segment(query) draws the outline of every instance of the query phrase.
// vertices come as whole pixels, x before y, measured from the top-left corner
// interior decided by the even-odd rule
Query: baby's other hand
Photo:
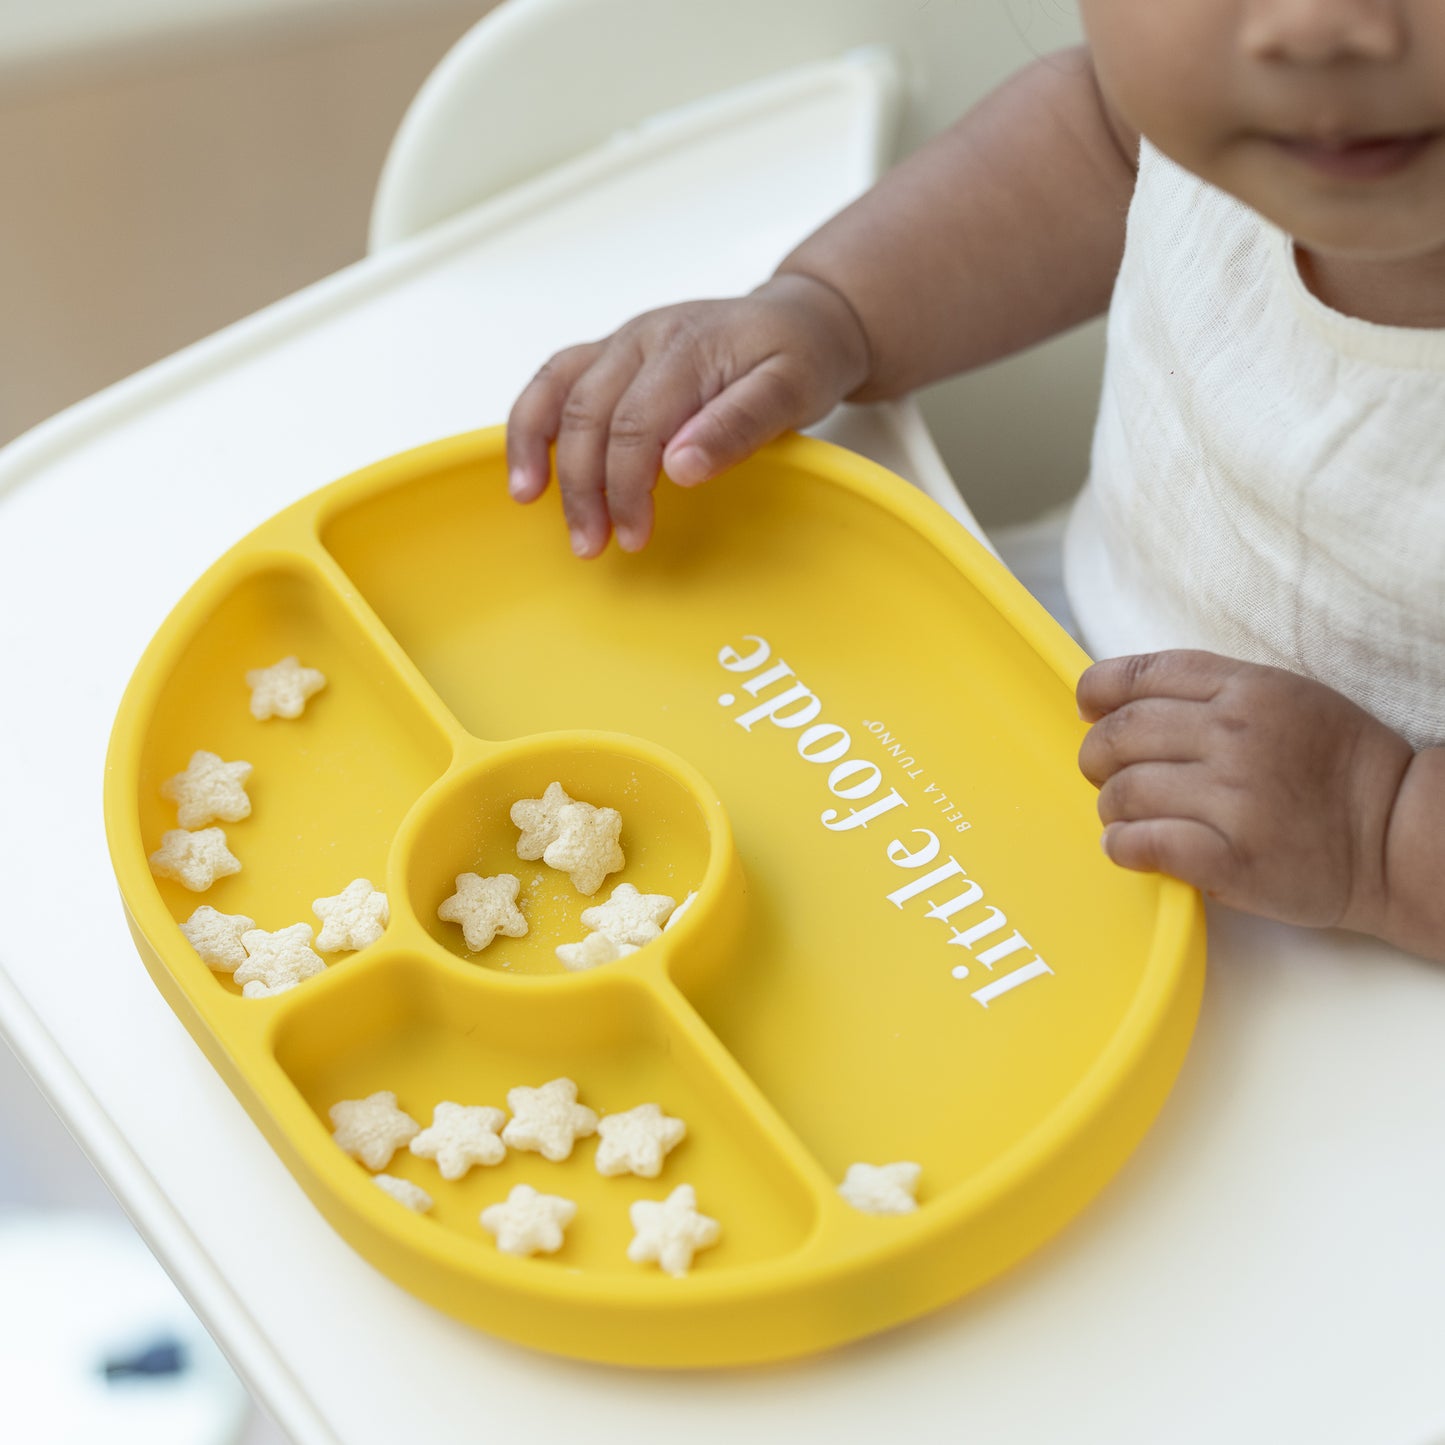
[[[1080,713],[1092,724],[1079,753],[1080,769],[1098,788],[1106,854],[1125,868],[1166,872],[1235,908],[1292,923],[1378,931],[1384,908],[1386,835],[1395,794],[1414,754],[1406,741],[1339,693],[1293,673],[1197,651],[1172,651],[1111,659],[1092,666],[1082,675],[1077,692]]]
[[[829,286],[804,275],[784,273],[744,298],[683,303],[642,314],[602,341],[572,347],[550,358],[513,403],[507,433],[510,490],[517,501],[531,502],[542,494],[549,480],[548,446],[555,442],[556,470],[573,551],[586,558],[602,552],[613,528],[623,549],[638,551],[652,534],[652,493],[662,466],[679,485],[700,484],[788,429],[810,425],[865,381],[869,368],[868,341],[849,303]]]

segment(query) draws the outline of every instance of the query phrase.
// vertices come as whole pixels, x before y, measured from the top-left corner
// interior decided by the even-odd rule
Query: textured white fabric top
[[[1088,483],[1075,506],[1065,541],[1065,580],[1086,644],[1098,657],[1187,645],[1309,674],[1353,699],[1420,747],[1445,742],[1445,331],[1382,326],[1341,315],[1311,295],[1300,280],[1291,239],[1244,205],[1168,160],[1145,142],[1110,316],[1105,376]]]

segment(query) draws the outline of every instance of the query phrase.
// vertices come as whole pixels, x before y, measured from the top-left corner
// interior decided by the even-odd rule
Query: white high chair
[[[940,126],[995,77],[1070,30],[1050,0],[727,0],[507,0],[445,60],[406,118],[378,193],[370,258],[58,416],[0,453],[0,663],[17,700],[0,714],[1,1028],[231,1358],[289,1436],[305,1445],[527,1441],[860,1439],[909,1434],[921,1440],[1199,1442],[1424,1445],[1444,1423],[1437,1306],[1445,1291],[1439,1200],[1445,1196],[1445,974],[1380,947],[1215,916],[1211,978],[1191,1057],[1156,1127],[1100,1200],[1035,1258],[951,1310],[821,1359],[763,1372],[663,1377],[577,1366],[501,1345],[406,1296],[346,1247],[310,1205],[150,983],[126,933],[104,844],[97,785],[114,706],[146,641],[192,579],[233,540],[296,497],[384,454],[502,418],[516,389],[549,352],[668,299],[749,288],[807,231],[868,184],[886,157]],[[824,425],[958,507],[916,407],[847,408]],[[970,502],[981,492],[982,431],[949,445]],[[998,453],[1038,441],[1037,376],[1013,406],[1029,418]],[[1086,424],[1037,473],[1077,481]],[[984,378],[955,393],[962,412],[994,406]],[[1077,351],[1024,363],[1075,372]]]

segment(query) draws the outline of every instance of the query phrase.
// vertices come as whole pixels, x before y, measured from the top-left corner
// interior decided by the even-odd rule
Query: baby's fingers
[[[1098,815],[1106,825],[1101,844],[1111,860],[1129,869],[1167,873],[1216,897],[1228,889],[1238,874],[1240,861],[1226,813],[1220,813],[1218,792],[1205,762],[1172,763],[1148,762],[1125,767],[1103,784],[1098,799]]]
[[[1123,768],[1146,761],[1185,762],[1197,760],[1204,752],[1203,728],[1206,721],[1204,710],[1196,703],[1170,698],[1145,698],[1121,706],[1105,714],[1087,731],[1077,757],[1082,774],[1100,788]]]
[[[1237,863],[1229,840],[1211,824],[1197,819],[1160,817],[1156,818],[1111,822],[1102,837],[1103,850],[1114,863],[1131,870],[1164,873],[1181,880],[1213,897],[1225,893]]]
[[[1125,704],[1147,697],[1169,697],[1199,702],[1210,702],[1218,693],[1227,675],[1241,665],[1212,653],[1190,650],[1172,650],[1106,659],[1086,669],[1079,681],[1076,694],[1079,711],[1085,719],[1093,722]]]
[[[550,475],[549,449],[560,429],[564,405],[575,383],[595,361],[606,343],[598,342],[575,346],[554,355],[539,370],[515,400],[507,421],[506,442],[510,493],[519,502],[532,502],[544,492]]]
[[[679,485],[690,486],[704,482],[742,460],[786,430],[816,422],[829,409],[832,401],[813,396],[796,363],[775,355],[758,364],[718,394],[680,428],[667,445],[662,461],[668,476]]]
[[[640,350],[623,337],[615,337],[598,359],[575,383],[563,403],[555,450],[556,471],[572,547],[577,556],[594,557],[604,549],[612,529],[606,497],[607,487],[606,471],[616,408],[636,377],[643,360]]]
[[[651,533],[653,517],[652,497],[661,469],[665,441],[696,412],[701,400],[700,384],[693,367],[666,355],[644,366],[615,405],[606,445],[605,464],[605,503],[620,546],[634,552],[645,546]]]

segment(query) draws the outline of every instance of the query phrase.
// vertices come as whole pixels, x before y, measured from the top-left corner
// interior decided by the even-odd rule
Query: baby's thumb
[[[699,485],[747,458],[760,447],[789,429],[807,424],[827,412],[827,405],[810,414],[800,405],[801,388],[780,373],[780,367],[772,360],[761,364],[722,391],[679,428],[664,450],[662,461],[665,472],[672,481],[683,486]]]

